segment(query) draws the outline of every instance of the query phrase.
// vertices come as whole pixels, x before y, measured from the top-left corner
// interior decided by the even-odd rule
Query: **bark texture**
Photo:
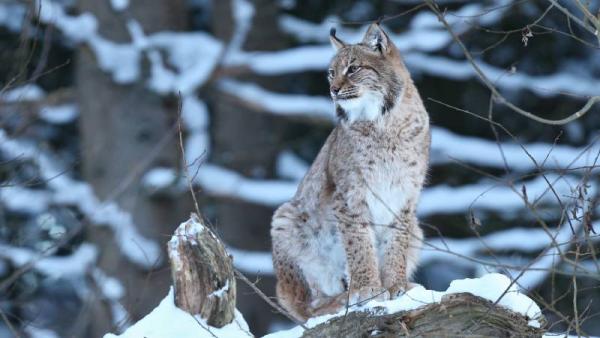
[[[175,304],[180,308],[191,314],[198,314],[206,320],[208,324],[214,327],[222,327],[233,320],[235,313],[236,291],[236,282],[233,271],[232,260],[227,254],[223,245],[209,228],[203,226],[197,215],[193,214],[191,219],[179,226],[169,244],[168,252],[171,264],[171,270],[175,294]]]
[[[302,337],[346,337],[350,338],[357,337],[542,337],[544,330],[528,326],[529,319],[521,315],[494,304],[488,300],[466,293],[446,295],[440,303],[432,304],[414,310],[397,312],[393,314],[379,314],[375,312],[351,312],[347,315],[335,318],[306,331]]]

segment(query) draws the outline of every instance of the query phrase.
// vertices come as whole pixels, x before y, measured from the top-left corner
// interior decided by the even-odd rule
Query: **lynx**
[[[292,199],[278,208],[274,214],[271,226],[274,265],[278,280],[276,290],[280,304],[300,321],[321,314],[336,312],[346,306],[372,299],[387,299],[396,297],[409,287],[409,278],[415,269],[423,236],[416,217],[416,207],[425,178],[428,165],[430,138],[428,114],[397,49],[378,23],[373,23],[368,29],[362,41],[357,44],[347,44],[337,38],[333,28],[330,35],[331,43],[337,51],[331,62],[328,74],[331,95],[339,122],[327,139]]]

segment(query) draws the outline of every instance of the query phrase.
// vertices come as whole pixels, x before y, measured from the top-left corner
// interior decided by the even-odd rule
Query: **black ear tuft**
[[[344,47],[345,45],[345,43],[336,37],[336,29],[333,27],[331,27],[330,32],[330,41],[333,47],[337,50]]]

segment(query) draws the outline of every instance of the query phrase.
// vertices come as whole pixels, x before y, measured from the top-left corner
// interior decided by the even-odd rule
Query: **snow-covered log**
[[[178,227],[168,244],[168,252],[171,265],[172,277],[175,294],[175,304],[181,309],[193,315],[199,314],[210,326],[220,328],[232,322],[235,315],[236,283],[231,259],[226,253],[224,246],[209,228],[204,226],[196,214],[192,214],[190,219]]]
[[[347,315],[337,317],[307,330],[300,337],[405,337],[541,337],[543,332],[540,328],[531,326],[527,318],[481,297],[466,293],[444,295],[440,303],[434,303],[411,310],[401,311],[390,314],[382,314],[358,311],[351,312]],[[275,334],[273,338],[279,337]]]

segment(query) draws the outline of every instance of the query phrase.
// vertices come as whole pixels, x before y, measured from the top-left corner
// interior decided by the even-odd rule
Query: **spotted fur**
[[[340,41],[332,30],[331,43],[338,50],[331,62],[329,73],[330,88],[339,122],[330,135],[300,185],[293,199],[279,207],[273,217],[271,228],[274,263],[277,276],[277,295],[281,305],[301,321],[319,314],[335,312],[346,305],[374,298],[384,299],[395,296],[408,287],[410,277],[416,266],[423,235],[416,217],[416,207],[427,170],[430,139],[428,115],[398,51],[378,24],[372,24],[360,43],[352,45]]]

